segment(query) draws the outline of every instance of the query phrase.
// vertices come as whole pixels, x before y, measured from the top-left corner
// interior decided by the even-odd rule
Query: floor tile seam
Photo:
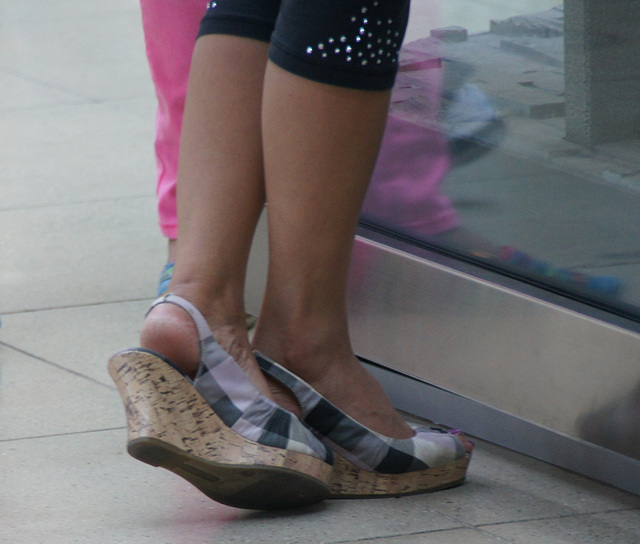
[[[46,23],[49,25],[56,23],[74,21],[80,21],[88,19],[96,18],[103,22],[105,18],[116,16],[130,16],[133,14],[139,16],[140,10],[136,7],[128,7],[106,9],[103,11],[84,12],[80,10],[74,11],[72,15],[68,9],[61,11],[61,15],[54,15],[46,18]],[[29,16],[25,15],[18,15],[17,18],[11,21],[14,28],[18,28],[32,24],[34,21],[37,22],[32,13]],[[102,2],[101,4],[108,6],[108,3]],[[8,10],[16,12],[19,10]]]
[[[65,86],[56,84],[36,77],[25,74],[5,66],[0,66],[0,73],[10,76],[15,77],[27,82],[41,86],[47,89],[66,93],[73,97],[82,99],[86,101],[90,104],[95,102],[95,99],[90,96],[75,91]],[[52,104],[48,106],[44,106],[31,108],[21,108],[13,111],[24,111],[46,109],[54,108],[62,106],[77,105],[81,105],[85,103],[79,103],[75,104]],[[5,111],[10,111],[12,110],[2,110]]]
[[[37,440],[78,435],[96,433],[117,431],[126,430],[127,426],[123,426],[95,429],[91,429],[80,431],[75,431],[63,433],[55,433],[46,435],[30,436],[14,438],[0,439],[0,444],[25,441],[30,440]]]
[[[43,104],[30,106],[16,107],[4,107],[0,110],[0,114],[9,114],[31,112],[41,112],[43,111],[77,106],[92,105],[97,103],[89,97],[83,96],[64,89],[57,88],[52,86],[48,86],[49,89],[69,94],[69,100],[59,99],[49,104]]]
[[[80,24],[85,20],[95,19],[104,25],[107,18],[115,19],[116,18],[129,18],[132,14],[140,18],[140,8],[133,8],[127,7],[120,9],[113,9],[102,12],[89,12],[85,13],[81,11],[76,11],[71,19],[68,17],[66,11],[64,16],[47,18],[47,24],[50,26],[59,22],[68,22],[71,20]],[[35,20],[33,17],[27,17],[17,16],[19,17],[11,22],[12,28],[18,31],[23,30],[27,32],[26,27],[31,25]]]
[[[513,544],[513,540],[508,540],[498,535],[492,533],[485,530],[480,526],[479,526],[475,528],[475,530],[482,535],[492,539],[496,541],[496,543]]]
[[[474,528],[480,531],[487,531],[492,527],[497,527],[523,523],[542,521],[558,521],[570,519],[583,518],[598,515],[626,512],[640,511],[640,508],[631,508],[615,508],[600,510],[596,510],[588,512],[577,512],[569,514],[563,514],[551,516],[543,516],[521,519],[517,519],[510,521],[485,524],[471,525],[470,527]],[[494,535],[489,532],[488,534]]]
[[[479,533],[492,539],[499,543],[511,544],[512,541],[507,540],[500,536],[490,532],[485,528],[496,526],[500,526],[529,521],[534,521],[539,518],[528,520],[516,520],[505,522],[499,522],[487,524],[475,524],[464,521],[450,514],[443,514],[443,516],[460,525],[460,527],[440,530],[441,532],[451,530],[459,530],[464,529]],[[542,517],[538,519],[547,519]]]
[[[371,536],[347,540],[331,541],[322,542],[325,544],[352,544],[360,542],[374,542],[378,540],[383,541],[390,538],[405,537],[424,535],[432,535],[440,533],[445,533],[449,531],[465,530],[474,529],[472,526],[468,526],[465,524],[460,524],[460,526],[432,530],[428,530],[405,532],[401,532],[378,536]],[[447,518],[451,516],[443,516]]]
[[[156,198],[154,193],[150,193],[148,194],[136,194],[127,196],[108,198],[100,198],[77,201],[78,202],[64,202],[53,204],[44,204],[27,206],[0,208],[0,213],[43,210],[48,210],[66,207],[73,207],[114,202],[119,202],[131,200],[154,199]]]
[[[46,307],[36,308],[29,308],[12,311],[3,311],[1,315],[4,317],[12,315],[17,315],[34,313],[73,309],[77,309],[104,306],[114,304],[121,304],[143,302],[147,302],[150,304],[154,300],[154,296],[144,296],[146,297],[141,297],[93,302],[88,302],[75,304]],[[6,345],[9,347],[20,349],[7,343]],[[0,345],[5,344],[5,342],[0,341]]]
[[[412,536],[424,534],[431,534],[444,533],[448,531],[463,530],[480,531],[477,527],[472,524],[463,521],[450,514],[440,511],[436,508],[431,508],[426,511],[435,515],[440,519],[450,521],[454,526],[440,529],[416,531],[376,537],[363,537],[362,539],[358,539],[345,541],[335,541],[327,544],[345,544],[356,543],[360,541],[369,541],[380,540],[388,538]],[[494,539],[499,537],[491,535]],[[503,541],[501,538],[499,541]]]
[[[88,381],[92,383],[111,390],[116,390],[116,387],[100,381],[87,375],[64,366],[60,364],[17,347],[4,342],[0,341],[0,345],[26,356],[70,374]]]
[[[46,89],[51,90],[69,95],[69,102],[62,99],[57,100],[50,104],[44,104],[36,106],[14,107],[4,107],[0,110],[0,114],[21,113],[34,111],[38,112],[63,108],[84,107],[88,106],[103,105],[108,106],[129,101],[143,99],[152,99],[150,92],[139,92],[131,95],[116,97],[97,97],[75,91],[65,87],[56,85],[17,74],[9,74],[34,84],[41,86]]]

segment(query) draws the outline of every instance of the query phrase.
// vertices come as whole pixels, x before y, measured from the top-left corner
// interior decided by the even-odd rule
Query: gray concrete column
[[[568,140],[588,146],[640,137],[640,0],[565,0],[566,133]]]

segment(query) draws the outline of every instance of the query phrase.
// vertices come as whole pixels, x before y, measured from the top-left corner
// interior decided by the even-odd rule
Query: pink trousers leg
[[[140,0],[147,56],[158,102],[156,118],[156,127],[155,150],[157,162],[157,197],[159,221],[162,234],[170,239],[176,239],[178,233],[176,199],[176,185],[180,135],[189,70],[199,24],[206,10],[206,0]]]

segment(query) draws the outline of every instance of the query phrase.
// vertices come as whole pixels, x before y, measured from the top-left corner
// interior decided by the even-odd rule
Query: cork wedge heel
[[[448,432],[440,428],[412,425],[416,435],[408,439],[393,439],[372,431],[354,420],[326,399],[308,384],[279,364],[258,352],[254,352],[261,370],[290,389],[297,399],[302,409],[302,420],[334,453],[335,459],[331,482],[331,498],[370,498],[408,495],[435,491],[457,486],[464,482],[471,455],[455,432]]]
[[[213,500],[239,508],[267,510],[298,508],[316,503],[329,497],[333,455],[295,417],[262,395],[235,362],[214,340],[207,326],[202,341],[202,365],[193,382],[159,354],[141,349],[126,350],[115,355],[109,360],[108,369],[124,401],[128,428],[127,450],[135,458],[150,465],[165,468],[184,478]],[[167,294],[172,303],[185,308],[187,302]]]
[[[434,492],[455,487],[465,482],[470,456],[440,466],[396,474],[388,474],[364,469],[349,461],[340,455],[336,454],[331,483],[331,499],[398,497],[408,495]]]

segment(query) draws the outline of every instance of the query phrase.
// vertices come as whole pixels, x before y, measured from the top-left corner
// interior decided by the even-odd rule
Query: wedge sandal
[[[331,482],[331,498],[355,498],[397,496],[429,492],[449,488],[463,483],[471,456],[455,432],[448,432],[439,428],[411,425],[415,432],[414,437],[407,439],[395,439],[384,436],[365,427],[340,410],[304,381],[274,361],[256,351],[254,354],[262,371],[291,390],[302,408],[302,422],[335,453],[335,459]]]
[[[214,339],[204,318],[193,305],[177,296],[165,295],[152,306],[162,303],[176,304],[191,315],[199,331],[201,350],[201,364],[195,379],[191,380],[161,355],[145,349],[122,350],[111,358],[108,367],[122,397],[126,411],[128,427],[128,451],[133,457],[150,465],[165,468],[184,478],[213,500],[234,507],[265,510],[295,508],[311,505],[329,497],[333,455],[297,418],[261,394],[234,360]]]

